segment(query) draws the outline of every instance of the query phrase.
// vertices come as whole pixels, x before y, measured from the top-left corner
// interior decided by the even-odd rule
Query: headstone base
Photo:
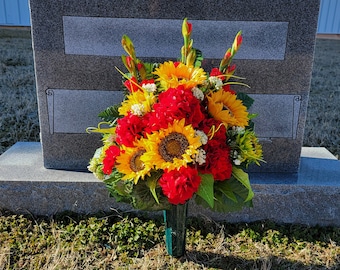
[[[270,220],[280,223],[296,223],[309,225],[334,226],[340,226],[340,195],[340,161],[324,148],[309,148],[303,147],[302,152],[300,169],[298,173],[252,173],[250,177],[255,196],[253,201],[254,207],[238,212],[226,214],[212,212],[205,209],[198,209],[194,204],[190,204],[188,214],[198,213],[218,221],[237,222],[250,222],[260,220]],[[105,185],[90,173],[47,169],[44,168],[41,147],[41,143],[31,142],[18,142],[2,155],[0,157],[0,209],[5,209],[20,214],[30,213],[34,215],[50,216],[66,211],[72,211],[77,213],[86,214],[111,211],[113,209],[119,209],[123,211],[132,211],[130,206],[123,204],[117,204],[113,199],[109,197]]]

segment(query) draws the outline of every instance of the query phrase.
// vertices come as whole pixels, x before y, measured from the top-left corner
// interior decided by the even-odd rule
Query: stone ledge
[[[253,189],[255,193],[253,209],[245,209],[241,212],[225,214],[211,212],[191,204],[189,210],[190,215],[202,215],[219,221],[238,222],[249,222],[267,219],[281,223],[297,223],[309,225],[331,225],[340,226],[340,198],[340,162],[324,148],[302,148],[300,173],[254,173],[250,175]],[[118,208],[124,211],[132,210],[128,205],[118,204],[108,196],[105,186],[90,173],[44,169],[40,143],[28,143],[18,142],[0,157],[0,209],[7,209],[16,213],[31,213],[35,215],[50,216],[65,211],[72,211],[87,214],[96,213],[102,211],[109,211],[113,208]]]

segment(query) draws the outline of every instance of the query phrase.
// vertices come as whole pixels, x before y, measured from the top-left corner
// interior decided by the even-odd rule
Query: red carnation
[[[167,171],[166,169],[159,181],[159,183],[165,196],[166,196],[171,204],[183,204],[192,197],[195,192],[197,191],[199,186],[201,182],[201,178],[198,174],[197,170],[190,167],[182,167],[177,170]]]
[[[137,116],[130,113],[128,113],[128,115],[122,118],[117,121],[116,134],[116,141],[118,144],[122,144],[129,147],[132,147],[135,140],[140,138],[145,125],[143,118]]]
[[[191,124],[194,128],[198,127],[199,123],[204,119],[204,116],[201,109],[201,105],[199,100],[194,96],[191,90],[186,89],[182,86],[175,88],[170,88],[166,91],[159,94],[159,102],[154,105],[153,108],[155,112],[155,119],[161,123],[163,122],[167,128],[168,123],[172,123],[175,119],[179,120],[185,118],[186,120],[186,125]]]
[[[116,157],[119,156],[120,152],[120,148],[114,145],[112,146],[110,146],[105,152],[105,156],[103,160],[103,172],[108,175],[110,175],[111,174],[116,161]]]
[[[230,158],[230,149],[228,145],[224,142],[219,140],[214,139],[208,141],[207,145],[205,145],[204,149],[206,152],[206,161],[204,165],[200,166],[199,170],[203,173],[209,173],[213,175],[214,179],[218,181],[222,181],[230,178],[232,171],[232,164]]]
[[[201,130],[206,134],[208,134],[209,139],[210,137],[215,140],[219,140],[221,144],[225,144],[227,139],[226,133],[226,129],[224,125],[221,121],[216,120],[212,118],[208,118],[203,120],[199,128],[199,130]]]

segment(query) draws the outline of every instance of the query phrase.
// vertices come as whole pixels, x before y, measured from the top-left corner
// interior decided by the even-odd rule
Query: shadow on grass
[[[208,268],[219,269],[259,269],[263,270],[276,269],[288,269],[292,270],[315,269],[339,269],[340,265],[339,264],[329,267],[325,267],[325,265],[320,265],[310,264],[306,265],[300,262],[285,259],[281,257],[275,256],[270,256],[262,258],[256,259],[247,259],[231,255],[225,255],[209,252],[191,251],[187,251],[185,255],[179,260],[183,263],[186,261],[191,261],[195,263]]]
[[[340,243],[340,227],[324,226],[309,226],[301,224],[279,224],[269,220],[258,221],[249,223],[230,223],[220,222],[218,223],[208,219],[200,219],[193,218],[189,219],[187,228],[191,228],[195,231],[200,231],[203,236],[205,236],[209,233],[217,234],[222,229],[225,235],[233,237],[238,235],[242,237],[246,237],[254,242],[267,242],[270,244],[281,244],[284,240],[286,244],[293,244],[298,242],[318,243],[319,245],[326,246],[332,241],[336,243]]]

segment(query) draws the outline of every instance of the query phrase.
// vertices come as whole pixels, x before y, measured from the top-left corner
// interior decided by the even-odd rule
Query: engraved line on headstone
[[[300,109],[302,98],[300,95],[296,95],[293,100],[294,104],[293,106],[294,110],[292,125],[293,127],[293,139],[296,139],[297,135],[298,122],[299,120]]]
[[[123,34],[126,34],[133,40],[138,57],[151,57],[178,58],[183,41],[181,31],[182,20],[154,19],[116,18],[63,16],[63,24],[65,48],[65,54],[88,55],[115,56],[120,57],[124,52],[121,46],[121,38]],[[190,20],[195,27],[192,34],[194,41],[194,47],[198,48],[202,51],[205,58],[216,59],[221,59],[228,47],[230,47],[237,32],[242,29],[244,41],[241,49],[234,58],[244,59],[284,60],[285,55],[288,26],[288,22],[246,21],[223,21],[201,20]]]

